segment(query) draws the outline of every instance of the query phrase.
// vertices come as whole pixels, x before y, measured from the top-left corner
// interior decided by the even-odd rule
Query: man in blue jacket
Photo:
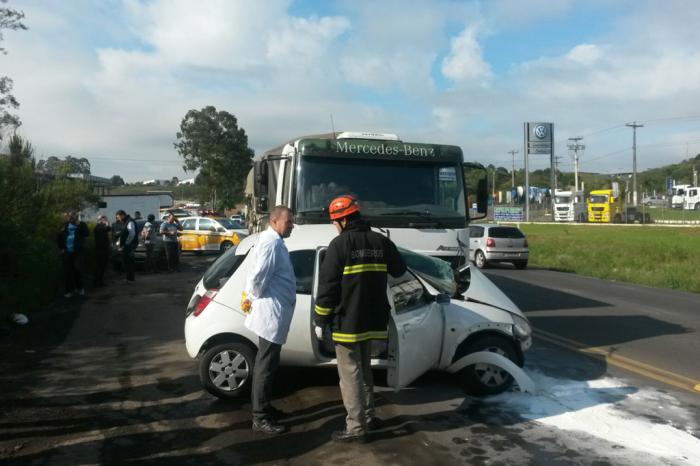
[[[65,287],[66,292],[64,296],[68,298],[72,297],[76,294],[82,296],[85,294],[82,275],[83,260],[84,240],[89,234],[87,226],[84,222],[80,221],[76,212],[71,211],[65,214],[65,222],[61,227],[57,236],[57,244],[62,256]]]

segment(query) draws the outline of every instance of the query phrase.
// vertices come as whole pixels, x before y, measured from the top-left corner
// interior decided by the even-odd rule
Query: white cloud
[[[584,65],[592,65],[602,57],[603,53],[601,47],[591,44],[580,44],[570,50],[565,56],[568,59],[574,62]]]
[[[454,82],[477,81],[483,81],[488,79],[492,75],[489,64],[483,59],[481,48],[476,38],[476,31],[475,27],[471,26],[466,28],[456,37],[451,40],[451,46],[449,54],[445,57],[442,63],[442,71],[443,75]]]

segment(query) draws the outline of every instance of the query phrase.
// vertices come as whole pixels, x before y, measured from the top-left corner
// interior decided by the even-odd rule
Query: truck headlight
[[[532,330],[528,320],[517,315],[513,314],[514,325],[513,328],[515,337],[519,340],[527,340],[531,336]]]

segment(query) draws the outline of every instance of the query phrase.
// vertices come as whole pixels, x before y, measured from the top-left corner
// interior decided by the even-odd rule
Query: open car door
[[[389,364],[387,376],[388,385],[397,390],[405,387],[430,369],[438,366],[443,345],[444,321],[442,308],[427,291],[421,282],[410,271],[397,279],[389,277],[389,298],[392,305],[392,316],[389,326]]]

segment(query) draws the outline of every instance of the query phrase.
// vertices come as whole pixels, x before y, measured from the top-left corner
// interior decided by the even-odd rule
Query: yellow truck
[[[588,196],[587,200],[588,222],[593,223],[651,223],[651,219],[649,213],[643,211],[639,211],[636,207],[627,207],[623,206],[623,201],[624,195],[616,189],[602,189],[600,190],[592,190]]]
[[[615,193],[613,189],[603,189],[599,190],[592,190],[587,199],[588,221],[592,223],[618,223],[622,222],[623,213],[622,202],[619,193]],[[617,198],[614,194],[618,194]]]

